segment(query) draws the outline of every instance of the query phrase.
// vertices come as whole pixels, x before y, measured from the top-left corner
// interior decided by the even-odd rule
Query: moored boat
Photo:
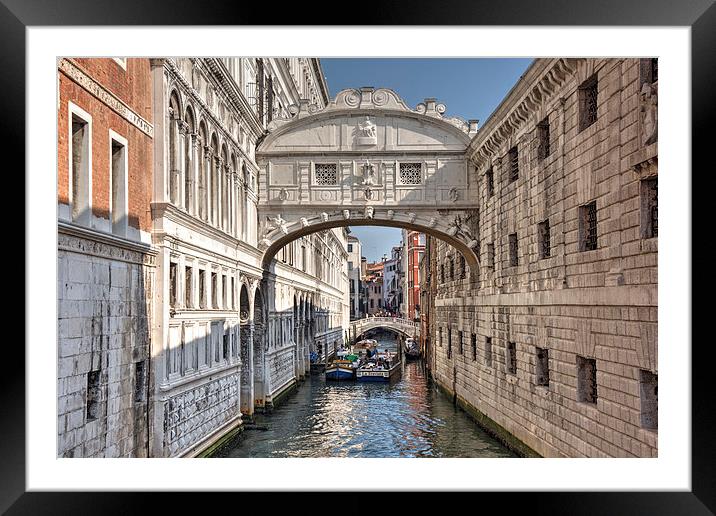
[[[404,351],[406,358],[420,358],[420,351],[417,342],[412,338],[407,338],[404,344]]]
[[[359,356],[354,354],[349,351],[341,351],[337,352],[337,358],[325,367],[325,378],[328,380],[351,380],[356,378],[356,370],[360,364],[359,360]]]
[[[367,359],[364,363],[359,366],[356,371],[356,380],[365,382],[370,381],[386,382],[399,373],[401,364],[397,353],[389,352],[378,353],[371,358]]]

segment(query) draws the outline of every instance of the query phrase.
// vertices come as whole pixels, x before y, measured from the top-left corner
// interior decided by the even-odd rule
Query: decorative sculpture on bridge
[[[369,137],[376,138],[376,128],[375,124],[371,122],[369,116],[366,116],[364,121],[359,124],[360,136],[365,137]]]
[[[374,123],[370,121],[370,117],[366,116],[364,121],[358,124],[357,135],[357,145],[377,145],[377,134],[376,127]]]
[[[452,236],[462,237],[464,239],[468,241],[468,247],[473,249],[477,246],[478,242],[473,236],[471,231],[466,221],[462,217],[461,215],[456,215],[452,222],[448,226],[448,233]]]
[[[362,167],[363,173],[363,177],[361,185],[368,186],[381,184],[379,180],[376,176],[375,170],[375,166],[366,160]]]
[[[288,233],[287,225],[287,221],[279,214],[275,217],[268,217],[264,227],[263,235],[265,236],[276,229],[280,229],[284,234]]]

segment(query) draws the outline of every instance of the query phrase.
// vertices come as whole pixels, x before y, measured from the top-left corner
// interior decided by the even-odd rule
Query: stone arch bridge
[[[477,122],[445,117],[445,106],[429,98],[412,110],[391,90],[366,88],[342,90],[325,109],[319,111],[305,102],[295,109],[293,118],[274,120],[268,127],[269,132],[257,148],[257,162],[262,170],[259,201],[259,247],[263,253],[262,264],[267,270],[273,256],[288,243],[302,236],[331,228],[352,225],[374,225],[398,227],[420,231],[448,242],[463,254],[468,265],[477,265],[479,213],[474,208],[477,203],[477,186],[471,182],[465,151],[477,128]]]
[[[417,339],[420,335],[420,326],[418,322],[408,319],[393,317],[368,317],[351,321],[351,334],[358,336],[372,329],[381,328],[389,329],[404,336]]]

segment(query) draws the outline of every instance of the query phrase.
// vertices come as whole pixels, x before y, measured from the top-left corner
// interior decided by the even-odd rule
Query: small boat
[[[420,358],[420,352],[418,344],[415,340],[411,338],[407,338],[404,344],[404,351],[406,358]]]
[[[400,371],[401,364],[397,353],[389,352],[378,353],[373,357],[368,359],[357,368],[356,373],[356,380],[366,382],[370,381],[387,382]]]
[[[364,339],[354,344],[352,348],[354,352],[361,354],[367,352],[371,354],[377,349],[378,342],[374,339]]]
[[[349,351],[341,351],[337,352],[337,358],[325,367],[325,378],[328,380],[351,380],[356,378],[356,370],[360,364],[358,355],[353,354]]]

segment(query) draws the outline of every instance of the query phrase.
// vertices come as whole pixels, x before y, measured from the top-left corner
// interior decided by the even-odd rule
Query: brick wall
[[[152,193],[152,138],[143,132],[63,72],[58,70],[59,92],[58,119],[58,203],[69,204],[69,153],[68,102],[74,103],[92,116],[92,212],[94,216],[104,218],[109,217],[110,193],[109,158],[110,152],[109,129],[128,139],[128,222],[131,227],[149,232],[151,224],[149,205]],[[151,80],[148,59],[128,58],[126,71],[113,59],[94,58],[90,59],[72,59],[74,63],[99,84],[122,100],[133,111],[151,123]]]

